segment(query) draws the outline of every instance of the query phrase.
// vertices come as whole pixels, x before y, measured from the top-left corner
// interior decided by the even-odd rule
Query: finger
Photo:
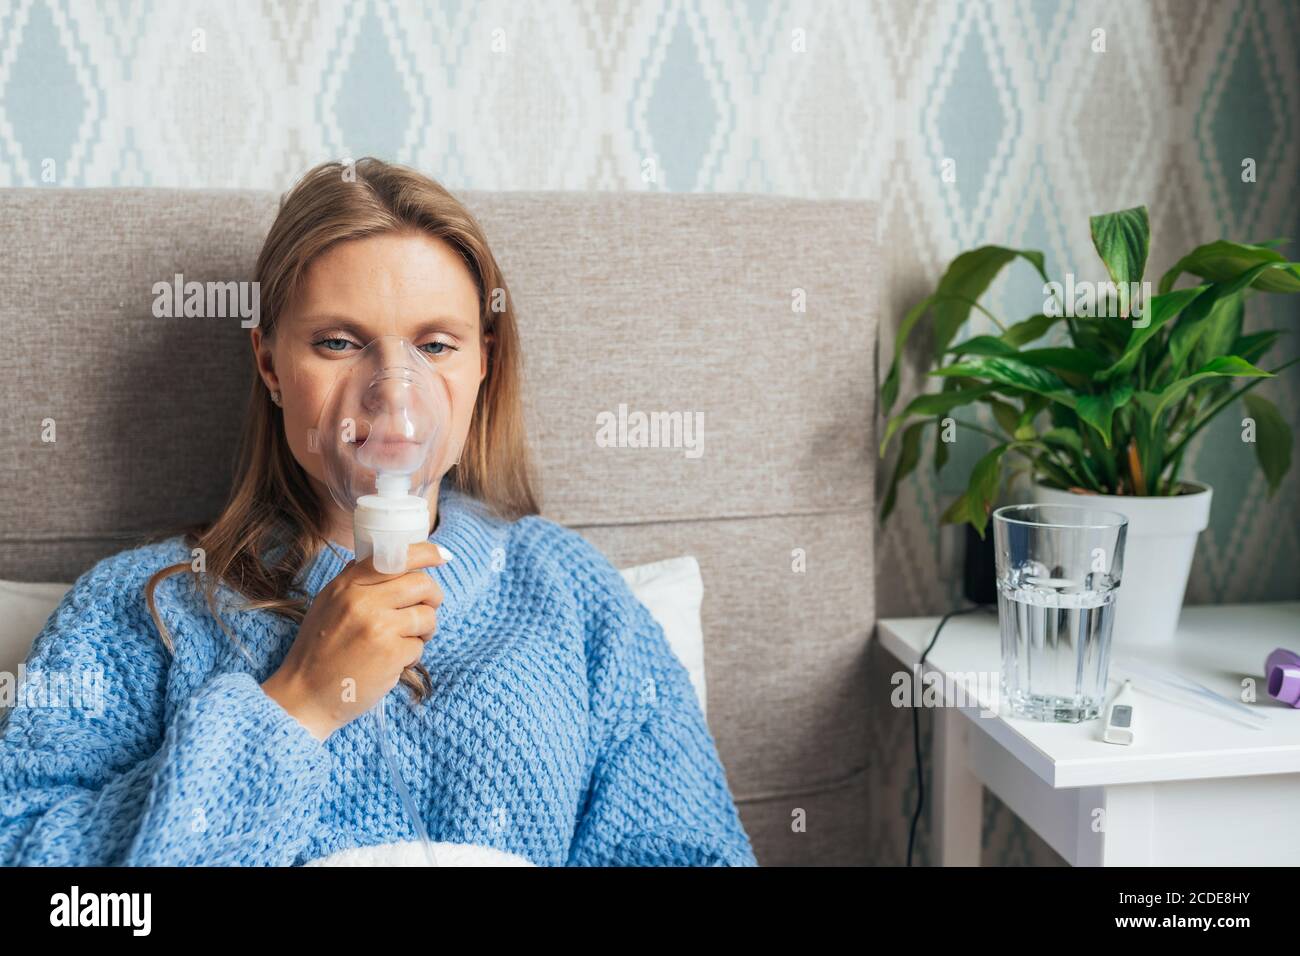
[[[417,638],[425,642],[432,637],[437,629],[437,611],[429,605],[420,603],[393,611],[393,618],[396,634],[402,637]]]
[[[341,588],[349,584],[356,571],[356,561],[353,559],[348,561],[336,575],[321,588],[321,592],[331,591],[337,591]]]
[[[435,543],[423,541],[408,546],[406,567],[403,573],[422,568],[434,567],[444,563],[447,559]],[[398,575],[382,574],[374,569],[373,555],[357,564],[352,579],[354,583],[365,585],[379,584],[392,579]]]
[[[435,608],[442,604],[444,595],[441,587],[426,570],[420,569],[367,587],[366,600],[374,605],[395,609],[407,607],[419,603],[425,603]]]
[[[424,639],[410,638],[403,638],[402,643],[408,652],[408,657],[405,663],[404,667],[411,667],[418,663],[421,659],[426,645]]]

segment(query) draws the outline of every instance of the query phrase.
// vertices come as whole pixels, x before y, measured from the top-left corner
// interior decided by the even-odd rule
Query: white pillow
[[[42,629],[71,584],[15,582],[0,580],[0,672],[16,675],[19,664],[26,660],[35,637]]]
[[[623,569],[620,572],[639,601],[644,604],[661,626],[668,643],[686,669],[695,688],[702,712],[707,720],[707,704],[701,612],[703,585],[699,565],[694,557],[688,555]]]
[[[707,713],[701,611],[703,585],[698,563],[692,555],[627,568],[620,571],[633,593],[647,608],[663,629],[668,643],[688,671],[698,696],[702,712]],[[0,581],[0,672],[17,675],[19,664],[26,660],[33,642],[71,584]],[[0,714],[6,708],[0,703]]]

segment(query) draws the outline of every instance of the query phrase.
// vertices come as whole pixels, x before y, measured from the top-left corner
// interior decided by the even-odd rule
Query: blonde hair
[[[515,315],[505,281],[478,221],[442,185],[415,170],[365,157],[351,166],[332,161],[314,167],[284,197],[258,257],[254,278],[261,284],[261,326],[270,340],[312,262],[335,244],[382,234],[416,231],[443,241],[460,253],[479,290],[480,342],[491,341],[486,375],[480,386],[461,460],[444,476],[506,521],[539,513],[523,426],[521,391],[522,360]],[[291,594],[297,573],[329,543],[325,531],[325,510],[291,452],[280,415],[260,377],[255,374],[242,430],[236,475],[227,502],[215,520],[183,529],[185,543],[205,555],[201,587],[209,609],[229,638],[238,645],[217,609],[216,592],[223,582],[246,599],[240,610],[265,609],[302,623],[308,598]],[[186,562],[165,567],[151,576],[145,589],[149,610],[169,653],[175,649],[156,607],[155,588],[165,577],[194,569]],[[405,669],[401,679],[420,701],[432,690],[428,672],[418,663]]]

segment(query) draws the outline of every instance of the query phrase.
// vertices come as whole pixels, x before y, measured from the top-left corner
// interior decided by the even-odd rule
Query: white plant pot
[[[1128,525],[1120,587],[1116,600],[1112,646],[1134,648],[1172,645],[1175,635],[1198,536],[1207,527],[1213,490],[1204,483],[1189,481],[1182,484],[1196,489],[1193,493],[1163,497],[1088,495],[1062,491],[1035,484],[1033,494],[1035,503],[1089,506],[1119,512],[1127,517]]]

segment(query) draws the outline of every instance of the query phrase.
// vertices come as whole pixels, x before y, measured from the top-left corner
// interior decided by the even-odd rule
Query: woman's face
[[[330,390],[352,356],[380,335],[402,336],[429,358],[448,384],[451,400],[450,445],[442,473],[458,459],[470,426],[478,389],[486,373],[490,341],[480,342],[478,289],[463,259],[449,244],[419,232],[382,235],[339,243],[316,259],[307,271],[301,289],[268,338],[259,327],[250,332],[260,375],[270,391],[280,390],[285,431],[293,455],[306,472],[329,517],[329,538],[351,549],[351,519],[332,498],[324,481],[323,458],[310,448],[309,431],[316,427]],[[431,515],[435,513],[441,473],[428,491]]]

